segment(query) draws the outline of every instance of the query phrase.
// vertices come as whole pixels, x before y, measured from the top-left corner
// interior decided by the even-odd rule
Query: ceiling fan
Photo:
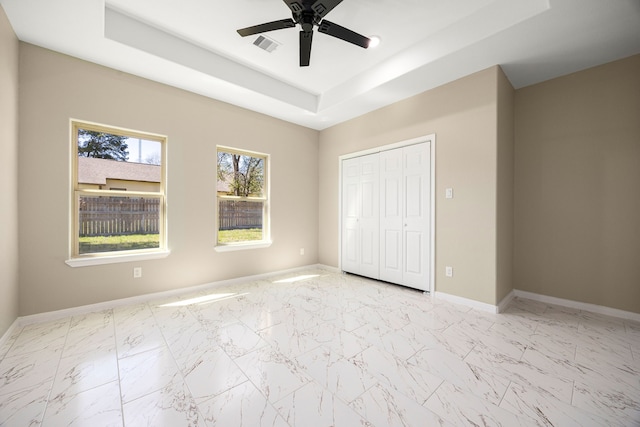
[[[318,27],[318,31],[340,39],[364,48],[368,48],[371,40],[367,37],[322,18],[342,2],[342,0],[283,0],[292,12],[292,18],[269,22],[237,30],[240,35],[244,37],[265,32],[295,27],[298,23],[301,27],[299,39],[300,67],[309,66],[314,25]]]

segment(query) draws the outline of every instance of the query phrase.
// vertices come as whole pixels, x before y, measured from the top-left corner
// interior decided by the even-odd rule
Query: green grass
[[[262,229],[256,228],[251,229],[243,229],[221,230],[218,233],[218,243],[234,243],[246,241],[255,241],[262,240]]]
[[[79,254],[131,250],[155,248],[159,248],[159,234],[152,234],[138,235],[105,236],[79,237]]]
[[[105,236],[79,237],[79,253],[84,254],[106,252],[158,248],[159,246],[159,234],[152,234],[138,235]],[[243,229],[223,230],[218,232],[218,242],[223,244],[228,243],[234,243],[248,241],[257,241],[262,240],[262,229],[256,228],[252,229]]]

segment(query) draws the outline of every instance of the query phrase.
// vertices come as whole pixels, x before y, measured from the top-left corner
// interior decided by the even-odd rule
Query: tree
[[[145,157],[144,162],[144,163],[154,165],[161,165],[161,157],[160,153],[156,152],[153,153]]]
[[[246,197],[252,195],[262,195],[264,180],[264,159],[243,155],[222,152],[218,152],[218,179],[227,182],[234,195]]]
[[[127,137],[101,132],[78,129],[78,156],[83,157],[87,157],[116,160],[119,161],[127,161],[129,155],[127,142],[126,144]]]

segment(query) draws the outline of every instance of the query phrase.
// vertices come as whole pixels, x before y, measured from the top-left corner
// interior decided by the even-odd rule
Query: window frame
[[[169,255],[167,244],[167,206],[166,181],[167,137],[163,135],[90,122],[82,120],[70,119],[71,161],[70,226],[69,256],[65,263],[72,267],[77,267],[162,258]],[[159,142],[161,146],[161,175],[159,192],[101,189],[81,189],[78,180],[78,137],[79,129],[108,133],[114,135],[130,137]],[[80,217],[79,206],[81,196],[96,197],[104,196],[113,197],[139,197],[154,198],[159,200],[158,222],[159,240],[159,247],[153,248],[89,253],[81,254],[79,244],[79,221]]]
[[[224,252],[251,249],[264,248],[271,246],[272,242],[271,238],[270,215],[271,208],[270,203],[270,154],[220,145],[216,145],[216,160],[219,152],[234,154],[263,159],[264,179],[261,197],[253,196],[239,196],[219,195],[217,191],[218,185],[218,167],[216,163],[215,183],[216,201],[216,224],[214,236],[214,249],[218,252]],[[262,216],[262,239],[246,241],[226,243],[220,243],[218,239],[220,228],[220,200],[242,200],[250,202],[255,202],[259,201],[263,203]]]

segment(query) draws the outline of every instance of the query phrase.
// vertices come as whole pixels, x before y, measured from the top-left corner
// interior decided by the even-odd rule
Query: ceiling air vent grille
[[[253,44],[266,51],[270,53],[274,51],[278,46],[279,44],[273,40],[264,36],[260,35],[261,36],[257,37]]]

